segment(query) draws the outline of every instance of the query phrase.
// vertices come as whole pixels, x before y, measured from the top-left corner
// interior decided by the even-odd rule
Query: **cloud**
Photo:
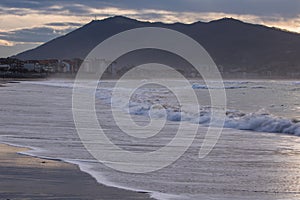
[[[91,0],[87,1],[71,0],[28,0],[2,0],[0,3],[0,7],[11,8],[15,8],[16,10],[5,11],[15,14],[18,14],[19,9],[28,9],[45,12],[49,14],[55,12],[69,14],[88,15],[90,10],[86,8],[102,9],[108,7],[113,7],[126,10],[127,9],[139,10],[142,9],[151,9],[164,10],[178,12],[216,12],[229,13],[241,15],[278,16],[286,18],[295,18],[300,12],[300,1],[296,0],[284,0],[286,1],[278,0],[150,0],[116,0],[112,1],[108,0]]]
[[[24,16],[12,15],[2,15],[2,21],[6,21],[5,25],[0,22],[0,39],[7,42],[2,42],[2,44],[10,45],[21,42],[26,43],[40,43],[45,42],[57,37],[65,34],[79,27],[93,19],[91,17],[71,16],[51,15],[35,14],[28,14]],[[300,15],[296,18],[286,18],[274,16],[264,16],[250,15],[242,14],[244,15],[218,12],[204,12],[200,13],[196,12],[178,12],[165,10],[149,9],[133,10],[135,9],[122,9],[114,7],[107,7],[100,10],[87,7],[85,8],[91,16],[97,15],[99,19],[116,14],[128,16],[139,20],[154,21],[162,21],[168,23],[180,22],[187,23],[192,23],[198,21],[209,21],[225,17],[230,17],[242,20],[243,21],[262,24],[270,26],[279,26],[280,28],[300,32]],[[8,30],[3,29],[15,24],[15,26]],[[15,28],[21,26],[22,24],[25,28]]]
[[[82,23],[68,22],[53,22],[51,23],[46,23],[45,26],[62,27],[60,26],[64,27],[69,26],[76,27],[84,25]]]
[[[10,41],[5,40],[1,40],[0,38],[0,46],[14,46],[14,43]]]
[[[57,37],[65,34],[75,29],[73,28],[59,29],[55,29],[47,27],[35,27],[33,28],[18,29],[16,30],[5,32],[0,32],[0,40],[13,42],[14,43],[42,43],[46,41],[48,41]]]
[[[227,17],[234,17],[241,20],[245,19],[250,22],[267,24],[269,22],[273,22],[268,25],[274,26],[278,20],[280,27],[288,28],[292,23],[284,24],[284,22],[295,21],[299,18],[300,8],[300,1],[298,0],[203,0],[116,0],[112,1],[108,0],[91,0],[87,1],[71,0],[1,0],[0,5],[0,30],[7,30],[19,28],[23,28],[44,25],[42,24],[61,23],[67,21],[75,22],[81,24],[88,23],[96,14],[99,19],[116,15],[123,15],[141,20],[160,21],[171,23],[172,22],[187,22],[189,23],[201,20],[207,21],[217,19],[212,16],[218,16],[218,18]],[[293,30],[298,30],[294,25]],[[253,21],[254,17],[258,21]],[[246,18],[250,15],[250,19]]]
[[[27,44],[16,44],[12,46],[1,46],[0,44],[0,56],[1,58],[6,57],[8,57],[24,51],[27,50],[31,49],[37,46],[36,44],[31,44],[25,43]]]

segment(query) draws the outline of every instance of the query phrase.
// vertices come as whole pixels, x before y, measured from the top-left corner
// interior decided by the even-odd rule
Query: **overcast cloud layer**
[[[116,15],[123,15],[141,20],[160,21],[169,23],[176,22],[180,22],[189,23],[197,21],[208,21],[225,17],[233,17],[244,21],[272,26],[290,30],[300,32],[300,0],[150,0],[88,0],[84,1],[74,0],[0,0],[0,57],[8,56],[40,44],[71,31],[92,20],[96,14],[98,19]]]
[[[93,8],[114,7],[128,9],[155,9],[179,12],[218,12],[238,14],[261,15],[259,16],[272,15],[279,15],[283,17],[295,17],[299,15],[300,11],[300,0],[150,0],[115,0],[111,1],[107,0],[89,0],[85,1],[79,0],[27,0],[1,0],[0,7],[7,8],[18,8],[41,9],[46,13],[50,13],[64,11],[68,11],[69,13],[82,14],[89,14],[87,7]]]

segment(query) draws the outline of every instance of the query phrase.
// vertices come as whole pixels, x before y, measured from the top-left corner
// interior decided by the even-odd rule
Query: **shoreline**
[[[53,80],[51,79],[58,80],[75,80],[76,78],[76,74],[53,74],[55,75],[50,75],[46,77],[36,77],[38,78],[30,77],[4,77],[0,78],[0,84],[4,82],[4,83],[18,81],[38,81]],[[299,81],[300,77],[280,76],[266,76],[262,75],[254,76],[243,76],[235,75],[221,74],[221,76],[222,80],[226,81],[226,80],[230,81],[231,80],[279,80],[286,81],[284,80]],[[120,76],[114,77],[101,76],[101,80],[111,80],[115,81],[120,79],[121,77]],[[201,77],[185,77],[189,80],[205,80]]]
[[[18,147],[8,144],[0,143],[0,172],[1,176],[0,185],[0,198],[7,199],[76,199],[113,199],[117,200],[121,199],[126,200],[148,200],[152,199],[149,193],[131,191],[101,184],[93,177],[89,174],[80,170],[79,165],[68,163],[63,161],[40,158],[18,153],[31,149],[23,147]]]

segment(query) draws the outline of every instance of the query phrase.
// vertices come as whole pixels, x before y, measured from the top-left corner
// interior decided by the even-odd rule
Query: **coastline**
[[[77,165],[72,164],[61,161],[43,159],[29,156],[18,153],[24,151],[29,150],[28,148],[18,147],[5,144],[0,144],[0,172],[1,176],[0,185],[0,199],[70,199],[74,200],[87,199],[113,199],[117,200],[121,199],[126,200],[133,200],[152,199],[149,194],[130,191],[103,185],[97,182],[93,177],[86,173],[81,171]]]
[[[297,199],[299,188],[293,181],[298,175],[297,157],[298,151],[297,138],[292,138],[283,134],[269,134],[254,132],[241,132],[238,130],[227,130],[231,133],[223,134],[212,156],[203,161],[195,163],[191,162],[187,169],[194,173],[181,173],[181,170],[175,171],[170,178],[177,177],[181,179],[187,177],[185,183],[191,183],[193,179],[195,184],[189,184],[186,188],[184,184],[181,190],[174,191],[170,182],[164,183],[164,178],[159,188],[151,188],[147,191],[141,191],[149,193],[154,197],[158,199],[167,199],[160,196],[154,196],[149,190],[174,194],[179,193],[184,195],[186,191],[196,194],[203,195],[200,199],[207,199],[211,195],[223,195],[225,191],[229,199],[230,195],[235,196],[235,199],[248,198],[271,199],[275,196],[280,196],[284,199]],[[3,103],[2,127],[3,140],[9,145],[15,146],[17,144],[33,151],[20,153],[34,157],[38,156],[45,159],[58,158],[57,161],[67,162],[79,167],[83,173],[87,172],[92,177],[99,181],[95,185],[101,184],[119,189],[119,185],[111,184],[107,183],[103,176],[103,170],[99,169],[92,172],[93,168],[84,168],[90,166],[87,162],[75,163],[77,157],[68,156],[70,152],[68,147],[63,155],[50,146],[58,143],[56,139],[63,139],[67,137],[74,140],[73,135],[64,134],[62,138],[61,133],[71,127],[72,121],[69,102],[70,88],[67,81],[66,87],[53,87],[54,83],[50,82],[50,87],[45,87],[44,84],[8,84],[8,88],[2,88],[3,93],[1,102]],[[128,180],[137,182],[130,188],[120,188],[131,191],[138,193],[134,188],[146,188],[152,180],[152,176],[145,176],[140,179],[125,178],[123,182],[113,178],[115,174],[114,172],[107,177],[111,180],[116,180],[112,183],[119,183],[123,185],[127,185]],[[178,166],[185,171],[186,163],[183,162]],[[196,152],[201,144],[202,139],[200,135],[199,145],[194,146]],[[52,153],[41,153],[43,149],[52,150]],[[12,187],[19,180],[15,178],[15,182],[11,183]],[[170,187],[164,190],[159,190],[162,188],[170,185]],[[104,198],[99,199],[115,199],[114,197]],[[56,96],[65,98],[57,100]],[[65,143],[61,143],[58,147],[64,146]],[[64,129],[55,129],[52,127],[59,127]],[[53,81],[57,86],[60,82]],[[219,179],[224,184],[218,184]],[[100,198],[83,198],[86,199],[98,199]],[[52,116],[65,116],[56,118]],[[74,191],[82,189],[77,187]],[[120,190],[114,190],[113,194]],[[217,175],[219,177],[212,176],[211,174]],[[2,188],[0,184],[0,195]],[[47,115],[48,111],[52,115]],[[211,166],[216,166],[212,170]],[[147,198],[144,196],[139,199]],[[76,173],[82,173],[77,170]],[[120,199],[124,199],[123,195]],[[42,197],[38,199],[46,199]],[[14,153],[21,151],[17,150]],[[143,182],[146,187],[143,187]],[[0,174],[6,174],[6,172]]]

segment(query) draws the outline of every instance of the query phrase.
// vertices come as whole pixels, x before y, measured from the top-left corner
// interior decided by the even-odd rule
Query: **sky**
[[[50,40],[74,30],[96,18],[98,20],[117,15],[121,15],[145,21],[161,21],[167,23],[181,22],[184,23],[192,23],[198,21],[202,21],[206,22],[226,17],[232,17],[246,22],[265,25],[300,33],[300,0],[0,0],[0,57],[7,57],[38,46]]]

